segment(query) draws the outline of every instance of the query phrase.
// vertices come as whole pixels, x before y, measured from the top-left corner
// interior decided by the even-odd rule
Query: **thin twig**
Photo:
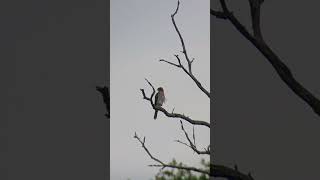
[[[181,68],[181,65],[173,63],[163,59],[158,60],[161,62],[165,62],[171,65],[175,66],[179,68]]]

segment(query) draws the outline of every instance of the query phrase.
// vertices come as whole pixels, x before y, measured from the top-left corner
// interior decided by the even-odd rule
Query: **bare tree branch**
[[[150,157],[150,158],[159,163],[162,165],[165,165],[163,162],[156,158],[152,156],[152,155],[146,147],[145,144],[145,136],[143,140],[143,141],[140,139],[136,133],[135,131],[134,139],[135,137],[141,144],[144,149]]]
[[[179,166],[175,165],[167,164],[156,158],[152,155],[145,145],[145,136],[143,140],[140,139],[136,133],[135,132],[134,138],[138,140],[142,146],[144,150],[145,150],[152,160],[153,160],[160,164],[152,165],[148,165],[151,167],[161,167],[161,169],[168,168],[172,168],[185,170],[197,172],[205,174],[210,175],[210,172],[200,169],[193,167],[183,166]]]
[[[96,90],[102,95],[104,103],[106,108],[106,112],[105,116],[108,118],[110,118],[110,96],[109,87],[108,89],[105,85],[104,87],[96,86]]]
[[[320,115],[320,100],[316,97],[308,90],[296,80],[290,70],[273,51],[267,44],[263,39],[260,28],[260,8],[262,1],[256,2],[251,2],[250,5],[251,9],[252,23],[254,35],[251,35],[248,31],[239,21],[229,10],[226,4],[225,0],[220,0],[220,3],[227,20],[229,20],[237,30],[255,46],[265,57],[268,60],[284,83],[298,96],[308,104],[319,117]],[[252,1],[254,0],[249,0]]]
[[[175,67],[181,68],[181,65],[180,64],[176,64],[165,60],[163,59],[158,60],[161,62],[162,61],[174,66],[177,66]]]
[[[155,92],[155,89],[151,83],[146,79],[146,80],[152,88],[153,90],[153,92],[150,97],[147,97],[145,93],[144,89],[140,89],[142,93],[144,99],[150,102],[151,105],[154,110],[158,110],[162,112],[168,117],[175,118],[179,118],[184,120],[194,125],[202,125],[210,128],[210,123],[203,121],[198,120],[194,120],[189,117],[182,114],[174,113],[175,112],[170,113],[165,109],[161,107],[155,105],[153,102],[152,98]]]
[[[237,167],[236,165],[234,169],[221,165],[211,165],[211,176],[216,177],[227,178],[225,179],[232,180],[254,180],[254,179],[251,174],[251,173],[246,174],[239,172]]]
[[[227,15],[223,12],[219,11],[216,11],[212,9],[210,9],[210,14],[218,18],[223,19],[227,19]]]
[[[192,71],[192,64],[194,60],[195,59],[190,60],[186,49],[184,40],[177,26],[174,18],[177,13],[178,13],[180,3],[179,0],[175,11],[171,16],[171,19],[175,29],[179,37],[182,47],[183,51],[181,52],[183,53],[188,65],[188,69],[185,68],[182,64],[178,56],[179,55],[175,55],[178,60],[179,64],[176,64],[162,59],[159,61],[162,61],[174,66],[179,67],[177,68],[182,68],[185,72],[196,84],[201,90],[204,93],[210,98],[210,92],[206,90],[193,74]]]
[[[263,39],[260,26],[260,13],[261,5],[263,2],[263,0],[247,0],[249,1],[251,16],[252,26],[254,37],[258,40],[263,40]]]
[[[210,155],[210,146],[208,146],[208,149],[206,149],[203,151],[198,150],[195,143],[195,139],[194,128],[193,131],[193,138],[194,142],[191,141],[188,134],[184,128],[182,121],[180,119],[181,127],[182,131],[184,132],[187,139],[189,143],[189,144],[183,142],[179,140],[176,140],[176,142],[180,143],[187,146],[193,150],[195,152],[200,155],[201,154],[205,154]]]
[[[151,159],[155,161],[160,164],[152,165],[148,165],[151,167],[161,167],[161,169],[168,168],[173,168],[187,170],[207,174],[214,177],[220,177],[225,178],[231,180],[254,180],[251,174],[251,173],[246,174],[239,172],[237,167],[236,165],[234,169],[221,165],[216,165],[212,164],[210,169],[210,173],[204,170],[192,167],[184,166],[179,166],[167,164],[163,162],[157,158],[153,156],[145,145],[145,136],[142,141],[141,139],[135,132],[134,138],[138,140]]]
[[[193,125],[193,134],[194,146],[196,146],[195,134],[194,127]],[[182,123],[181,120],[180,122]]]

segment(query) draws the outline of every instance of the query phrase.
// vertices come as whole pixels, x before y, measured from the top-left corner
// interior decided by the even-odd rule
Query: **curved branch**
[[[259,20],[259,12],[253,12],[255,6],[251,5],[252,17],[253,21],[255,18],[255,22],[252,22],[254,30],[253,29],[255,36],[251,35],[248,31],[239,21],[229,10],[226,4],[225,0],[220,0],[224,15],[228,18],[225,18],[230,21],[236,29],[260,51],[273,67],[281,79],[292,91],[309,105],[318,116],[320,116],[320,100],[295,79],[291,71],[290,70],[273,51],[262,38],[260,30]],[[258,5],[260,9],[261,1],[260,1]]]
[[[156,158],[152,155],[145,145],[145,136],[143,140],[140,139],[136,133],[135,132],[134,138],[138,140],[142,146],[144,150],[145,150],[152,160],[153,160],[160,164],[154,165],[148,165],[151,167],[161,167],[161,169],[168,168],[172,168],[185,170],[197,172],[209,175],[210,173],[210,172],[200,169],[193,167],[183,166],[179,166],[175,165],[167,164]]]
[[[175,118],[179,118],[184,120],[194,125],[202,125],[210,128],[210,123],[203,121],[198,120],[194,120],[189,117],[182,114],[174,113],[175,112],[170,113],[165,109],[161,107],[157,106],[154,104],[152,99],[155,92],[155,90],[152,84],[146,79],[146,80],[152,88],[153,90],[153,92],[150,97],[147,97],[145,93],[144,89],[140,89],[142,93],[144,99],[150,102],[151,105],[154,110],[157,110],[162,112],[168,117]]]
[[[161,107],[154,107],[155,110],[158,110],[162,112],[168,117],[175,118],[179,118],[184,120],[194,125],[202,125],[210,128],[210,123],[203,121],[198,120],[194,120],[189,117],[186,116],[182,114],[174,113],[169,113],[168,111]]]

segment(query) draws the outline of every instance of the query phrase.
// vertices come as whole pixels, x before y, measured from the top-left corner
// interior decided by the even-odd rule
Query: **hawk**
[[[158,91],[155,96],[155,106],[157,107],[161,107],[163,104],[165,100],[165,96],[164,91],[162,87],[160,87],[157,89]],[[154,117],[155,120],[157,117],[158,110],[155,110]]]

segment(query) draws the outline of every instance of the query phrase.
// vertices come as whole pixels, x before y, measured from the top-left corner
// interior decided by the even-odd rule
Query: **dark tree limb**
[[[134,138],[138,140],[151,159],[157,162],[159,164],[153,165],[148,165],[151,167],[160,167],[162,169],[167,168],[171,168],[180,169],[184,170],[197,172],[209,175],[210,173],[210,172],[200,169],[193,167],[183,166],[173,165],[165,163],[158,159],[153,156],[145,145],[145,136],[142,141],[135,132]]]
[[[263,40],[263,39],[260,26],[260,13],[261,5],[263,2],[263,0],[248,0],[249,2],[251,15],[251,19],[253,32],[255,38],[259,40]]]
[[[180,59],[179,59],[178,55],[175,55],[178,60],[179,64],[177,64],[161,59],[158,61],[162,61],[174,66],[182,69],[196,84],[201,90],[204,93],[210,98],[210,92],[203,87],[202,85],[193,74],[192,71],[192,64],[194,60],[194,59],[191,60],[188,55],[185,44],[184,40],[176,24],[175,19],[174,19],[176,14],[178,13],[180,3],[179,0],[175,11],[171,16],[171,19],[175,29],[179,37],[183,51],[182,49],[182,53],[183,53],[188,66],[187,68],[183,66]]]
[[[229,180],[254,180],[254,179],[251,174],[251,173],[246,174],[239,172],[237,167],[236,165],[234,169],[232,168],[221,165],[211,165],[211,176],[216,177],[225,178]]]
[[[109,87],[108,89],[105,85],[104,87],[96,86],[96,90],[102,95],[104,103],[106,108],[106,112],[105,116],[108,118],[110,118],[110,96]]]
[[[251,35],[248,31],[239,21],[229,10],[226,4],[225,0],[220,0],[221,5],[223,12],[226,17],[226,19],[230,21],[237,30],[248,40],[260,51],[273,67],[281,79],[292,91],[309,105],[318,116],[320,116],[320,100],[295,79],[291,71],[273,51],[267,44],[263,39],[260,28],[260,8],[262,1],[256,2],[251,2],[250,4],[252,20],[252,23],[254,35]],[[217,16],[215,17],[221,18],[221,16]],[[210,14],[215,15],[214,12]]]
[[[227,19],[227,16],[224,12],[220,11],[215,11],[217,10],[210,9],[210,14],[216,16],[218,18],[223,19]]]
[[[161,107],[155,105],[152,99],[155,93],[155,89],[153,85],[146,79],[146,80],[151,87],[152,87],[153,91],[150,97],[147,97],[145,93],[144,89],[140,89],[142,93],[144,99],[150,102],[151,105],[154,110],[157,110],[163,112],[167,117],[174,118],[179,118],[188,122],[194,125],[202,125],[210,128],[210,123],[203,121],[198,120],[194,120],[189,117],[182,114],[174,113],[175,112],[170,113],[165,109]]]
[[[188,140],[189,144],[183,142],[179,140],[176,140],[176,142],[180,143],[190,148],[195,152],[200,155],[203,154],[211,155],[210,154],[210,146],[208,146],[208,148],[203,151],[198,150],[195,143],[195,138],[194,127],[193,130],[193,143],[185,129],[184,128],[182,121],[180,119],[181,127],[181,128],[185,135],[187,140]]]

